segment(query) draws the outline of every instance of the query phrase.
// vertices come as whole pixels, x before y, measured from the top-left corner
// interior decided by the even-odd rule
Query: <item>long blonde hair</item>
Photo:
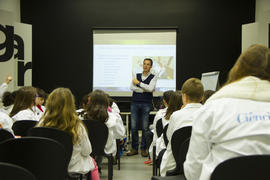
[[[45,107],[46,105],[46,110],[44,115],[41,119],[40,123],[37,125],[39,126],[56,128],[64,131],[68,133],[72,136],[73,144],[75,144],[78,142],[79,136],[82,132],[82,129],[83,125],[81,121],[78,117],[75,108],[75,102],[74,97],[70,89],[66,88],[58,88],[49,94]]]

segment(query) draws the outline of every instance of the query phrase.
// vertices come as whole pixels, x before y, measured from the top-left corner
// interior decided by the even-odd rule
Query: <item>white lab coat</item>
[[[156,139],[156,157],[158,156],[161,151],[162,150],[167,148],[164,140],[164,133],[162,133],[160,137]],[[164,116],[162,119],[162,124],[164,129],[165,127],[165,126],[169,124],[169,120],[166,120]]]
[[[9,106],[5,106],[1,108],[0,107],[0,112],[2,112],[8,115],[9,115],[12,110],[13,106],[13,104]]]
[[[158,140],[156,129],[156,125],[158,120],[163,118],[166,115],[167,107],[163,109],[160,109],[156,114],[153,121],[153,125],[154,129],[152,130],[153,134],[153,140],[150,146],[148,151],[149,151],[151,158],[152,160],[153,158],[153,146],[157,145],[156,144],[157,138]],[[164,125],[163,126],[164,128]]]
[[[154,131],[155,129],[155,131],[153,132],[155,136],[155,134],[158,135],[156,133],[156,124],[158,120],[163,118],[166,114],[168,108],[166,107],[167,108],[160,109],[156,114],[153,121]]]
[[[120,109],[119,108],[115,102],[113,102],[111,107],[113,111],[114,112],[119,114],[120,113]]]
[[[92,151],[91,143],[90,143],[87,132],[83,126],[81,126],[82,130],[82,134],[79,137],[79,139],[78,143],[73,145],[73,150],[72,155],[68,168],[68,172],[71,173],[76,173],[85,174],[94,169],[94,164],[90,155]]]
[[[111,107],[112,111],[111,113],[113,113],[116,118],[116,126],[114,127],[114,131],[118,132],[116,134],[115,132],[114,139],[121,139],[125,137],[125,126],[124,126],[122,118],[120,114],[120,110],[117,105],[117,104],[113,102]]]
[[[203,107],[195,114],[193,124],[192,134],[186,160],[184,166],[185,175],[188,180],[206,180],[210,179],[211,174],[217,165],[222,162],[233,157],[258,154],[270,154],[270,130],[270,82],[261,80],[255,77],[250,76],[234,83],[229,84],[221,89],[209,99]]]
[[[186,126],[192,126],[193,116],[196,111],[202,106],[200,103],[189,103],[191,104],[187,104],[183,109],[176,111],[172,114],[170,118],[168,127],[167,132],[167,136],[169,143],[168,142],[167,148],[162,158],[160,169],[161,176],[166,176],[166,171],[174,169],[176,167],[176,163],[174,158],[173,155],[171,147],[171,139],[174,132],[179,129]]]
[[[112,112],[108,112],[109,116],[108,120],[105,123],[108,128],[109,131],[108,136],[107,142],[104,150],[106,154],[113,153],[113,155],[116,155],[116,138],[125,136],[125,129],[122,121],[122,119],[120,123],[120,119]]]
[[[86,110],[82,108],[79,109],[77,109],[76,112],[77,113],[80,120],[84,120],[84,117],[83,117],[85,113],[86,112],[82,113],[82,112]]]
[[[13,116],[12,115],[13,122],[21,120],[33,120],[37,121],[39,120],[39,116],[38,118],[33,111],[34,110],[28,109],[24,109],[26,110],[22,110],[18,112],[18,113]]]
[[[6,114],[2,112],[0,112],[0,122],[3,128],[4,129],[5,129],[12,133],[13,134],[12,126],[13,124],[13,120]]]
[[[35,115],[38,119],[39,121],[43,115],[44,114],[46,109],[45,106],[41,106],[42,112],[37,106],[33,106],[33,110],[35,114]]]
[[[2,97],[8,87],[8,84],[6,83],[2,83],[0,86],[0,101],[2,101]]]

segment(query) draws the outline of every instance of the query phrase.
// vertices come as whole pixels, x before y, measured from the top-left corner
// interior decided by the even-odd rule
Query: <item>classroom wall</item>
[[[270,14],[270,1],[268,0],[256,0],[256,16],[255,20],[257,20],[253,23],[245,24],[242,27],[242,52],[247,49],[250,45],[255,44],[262,44],[269,47],[269,34]]]
[[[261,43],[267,46],[269,45],[269,33],[270,15],[270,1],[268,0],[257,0],[256,3],[256,19],[255,17],[256,23],[259,23],[259,36],[258,38]]]
[[[80,98],[84,94],[89,92],[92,88],[92,44],[91,27],[154,27],[175,26],[179,27],[179,31],[177,53],[177,88],[179,89],[184,81],[188,78],[193,77],[201,78],[201,73],[212,71],[220,71],[220,80],[222,84],[226,79],[227,73],[241,52],[241,26],[255,21],[255,0],[224,1],[210,0],[205,1],[193,0],[172,0],[168,1],[160,0],[116,0],[112,1],[104,0],[79,0],[39,1],[30,0],[21,2],[21,21],[33,25],[33,85],[43,88],[48,91],[60,86],[70,87],[76,97]]]
[[[20,22],[21,19],[20,12],[21,14],[20,9],[20,0],[0,0],[0,10],[4,10],[7,11],[12,12],[13,16],[12,14],[13,17],[12,17],[14,21],[19,22]]]
[[[9,84],[8,91],[12,91],[17,89],[22,86],[32,86],[32,72],[31,68],[32,54],[32,25],[20,23],[20,0],[9,0],[11,1],[4,0],[0,0],[0,23],[1,27],[0,34],[0,44],[2,45],[0,51],[0,80],[2,84],[5,80],[8,74],[13,77],[13,81]]]
[[[20,0],[0,0],[0,20],[1,22],[6,24],[11,25],[10,21],[11,23],[16,22],[14,21],[20,22]],[[5,82],[6,76],[9,74],[15,74],[15,63],[13,64],[9,62],[3,63],[2,61],[0,69],[0,83],[1,83]],[[12,91],[15,89],[15,85],[14,80],[9,86],[8,90],[11,91]],[[4,38],[3,34],[0,34],[0,42],[1,44],[4,40],[2,39]],[[0,51],[0,55],[1,54],[5,53],[2,51],[4,50]],[[5,68],[2,67],[6,66],[5,67]]]

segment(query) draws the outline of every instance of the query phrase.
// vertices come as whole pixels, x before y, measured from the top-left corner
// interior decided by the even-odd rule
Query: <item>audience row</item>
[[[1,127],[13,133],[12,128],[14,122],[22,120],[33,120],[38,122],[36,126],[39,127],[47,127],[56,128],[66,132],[72,137],[73,145],[73,153],[69,164],[68,171],[70,174],[76,173],[85,174],[94,169],[94,160],[90,156],[92,150],[91,143],[89,140],[86,128],[82,122],[82,120],[96,120],[107,125],[109,134],[106,145],[104,149],[105,153],[115,155],[117,150],[116,143],[116,139],[125,138],[125,129],[120,114],[120,112],[116,104],[111,101],[111,105],[108,95],[101,91],[97,90],[92,92],[87,95],[87,100],[80,112],[80,119],[76,110],[74,97],[71,91],[67,88],[57,88],[50,93],[47,99],[46,98],[46,93],[40,89],[32,87],[22,87],[14,93],[5,92],[3,96],[3,101],[4,107],[0,113],[0,123]],[[46,99],[46,104],[44,108],[43,104]]]
[[[195,78],[190,78],[182,85],[181,92],[183,105],[177,109],[168,117],[169,111],[179,99],[172,94],[168,104],[165,92],[164,95],[165,105],[169,104],[168,108],[160,110],[155,117],[154,126],[158,119],[162,119],[163,127],[168,124],[166,135],[168,142],[168,146],[160,145],[156,137],[156,129],[153,130],[154,134],[152,145],[150,147],[156,145],[158,158],[161,158],[160,171],[161,176],[166,176],[166,172],[175,168],[176,164],[171,147],[171,139],[174,132],[180,128],[190,126],[192,130],[189,147],[184,164],[184,175],[188,180],[209,179],[216,166],[227,159],[240,156],[264,154],[270,154],[270,130],[269,112],[270,106],[270,49],[261,45],[253,45],[244,52],[240,56],[230,71],[225,85],[211,96],[211,92],[204,92],[203,86],[200,80]],[[162,157],[160,149],[166,148]],[[200,102],[203,102],[203,106]]]
[[[175,168],[176,164],[172,151],[172,146],[171,142],[174,132],[180,128],[190,126],[192,129],[189,147],[184,165],[184,174],[188,180],[203,179],[209,179],[216,166],[226,160],[233,157],[260,154],[270,154],[270,120],[269,116],[270,102],[270,49],[261,45],[253,45],[241,54],[232,68],[229,73],[227,81],[224,86],[212,95],[213,92],[205,92],[202,84],[200,80],[196,78],[191,78],[185,81],[180,91],[168,91],[164,93],[163,98],[165,108],[158,111],[153,122],[153,139],[149,149],[150,154],[153,159],[153,153],[160,159],[160,172],[161,176],[165,176],[167,171]],[[115,139],[122,138],[125,136],[125,129],[120,115],[120,111],[116,104],[102,91],[96,90],[85,96],[80,108],[76,113],[74,98],[70,90],[66,88],[58,88],[49,94],[45,107],[42,106],[43,102],[46,97],[43,92],[31,87],[22,87],[16,93],[16,97],[12,92],[3,96],[3,102],[6,108],[0,114],[1,126],[11,131],[12,122],[26,119],[39,121],[37,126],[51,127],[60,129],[69,133],[73,139],[73,151],[72,158],[69,165],[69,172],[75,172],[86,173],[90,171],[94,168],[94,163],[89,155],[91,152],[91,143],[87,137],[87,132],[81,120],[97,120],[105,124],[109,130],[109,135],[105,149],[106,153],[116,153]],[[159,136],[156,127],[159,120],[162,122],[163,130],[167,126],[167,131],[163,131],[163,134]],[[12,78],[7,78],[7,82],[0,86],[1,98],[5,88]],[[14,100],[14,105],[5,100],[6,96]],[[156,152],[153,151],[153,146],[156,146]]]

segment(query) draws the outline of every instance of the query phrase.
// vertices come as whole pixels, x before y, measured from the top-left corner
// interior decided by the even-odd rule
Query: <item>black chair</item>
[[[183,167],[184,169],[183,165],[186,159],[187,153],[189,148],[190,138],[187,138],[181,145],[179,151],[179,162],[178,164],[180,165],[178,165],[180,169],[180,174],[184,174],[184,170]]]
[[[191,126],[187,126],[179,129],[174,132],[172,136],[171,143],[172,151],[174,158],[176,162],[176,167],[172,170],[167,171],[166,173],[166,177],[154,176],[150,179],[155,180],[164,180],[185,179],[183,168],[183,164],[186,158],[186,155],[188,150],[189,144],[192,128]]]
[[[15,135],[17,136],[21,136],[22,137],[27,136],[28,130],[32,128],[36,125],[38,121],[30,120],[21,120],[19,121],[15,121],[12,127],[13,130]]]
[[[13,164],[0,162],[0,174],[1,179],[6,180],[36,180],[35,176],[29,171],[26,169],[19,166]]]
[[[169,140],[168,142],[167,133],[168,125],[170,124],[168,124],[164,127],[163,132],[163,136],[164,142],[166,146],[167,147]]]
[[[0,142],[5,141],[5,140],[14,138],[13,134],[10,132],[2,128],[0,128]]]
[[[64,180],[66,175],[66,170],[67,168],[65,162],[65,151],[63,146],[58,142],[48,138],[36,137],[25,137],[19,138],[10,139],[0,143],[0,162],[4,162],[18,165],[28,170],[33,173],[38,180]]]
[[[156,131],[158,139],[162,134],[163,132],[163,127],[162,118],[161,118],[157,121],[156,125],[155,129],[156,127]],[[153,164],[153,176],[157,175],[157,169],[156,154],[156,145],[154,145],[153,148],[153,162],[152,160]]]
[[[107,142],[108,136],[108,130],[107,126],[103,123],[99,121],[93,120],[83,120],[83,122],[85,125],[88,131],[89,140],[90,140],[92,147],[92,151],[91,156],[94,157],[101,156],[105,156],[108,160],[108,179],[111,180],[112,180],[113,174],[113,155],[111,154],[106,154],[104,151],[105,146]],[[101,163],[100,165],[98,161],[97,162],[98,167],[101,167]]]
[[[156,154],[154,159],[153,157],[154,160],[153,161],[153,176],[157,175],[158,170],[160,167],[161,159],[165,151],[165,149],[163,149],[158,155],[157,160],[156,158]],[[163,134],[163,138],[166,148],[168,144],[167,132],[168,126],[170,124],[167,124],[162,130],[162,132],[160,136]],[[156,153],[156,147],[153,148],[153,153]],[[159,174],[160,176],[160,173]]]
[[[163,127],[162,118],[158,120],[156,124],[156,127],[157,137],[160,137],[162,135],[163,131]]]
[[[165,177],[155,176],[152,177],[152,180],[178,180],[180,179],[185,180],[185,178],[184,173],[181,173],[182,172],[184,172],[183,167],[183,163],[185,162],[186,158],[187,150],[188,152],[190,138],[187,138],[181,145],[178,152],[180,157],[179,160],[180,162],[176,164],[181,164],[176,166],[178,166],[178,167],[171,171],[167,171]],[[180,168],[180,173],[178,171]]]
[[[176,165],[175,169],[167,171],[166,174],[166,176],[173,176],[177,175],[182,174],[184,173],[183,168],[183,163],[184,163],[188,148],[189,144],[189,139],[191,135],[192,127],[190,126],[186,126],[188,127],[184,127],[177,130],[173,133],[171,141],[171,146],[174,159],[175,159]],[[181,145],[183,149],[183,153],[181,147]],[[186,143],[183,142],[187,141],[186,142]]]
[[[252,180],[257,179],[264,180],[268,180],[270,176],[268,170],[269,172],[269,169],[270,155],[252,155],[248,156],[242,156],[233,158],[226,160],[218,165],[214,170],[211,176],[211,180],[238,180],[242,179],[247,180]]]
[[[30,129],[29,128],[28,134],[29,136],[42,137],[49,138],[54,140],[58,142],[64,146],[65,150],[65,159],[66,167],[68,167],[70,160],[72,155],[73,147],[72,137],[67,133],[61,130],[55,128],[43,127],[35,127]]]

